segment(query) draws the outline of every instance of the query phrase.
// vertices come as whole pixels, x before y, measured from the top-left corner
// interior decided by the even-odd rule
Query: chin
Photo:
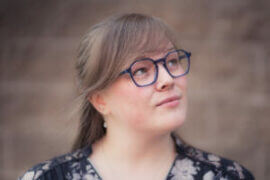
[[[164,121],[159,124],[159,128],[163,130],[162,131],[166,132],[170,132],[175,130],[182,126],[185,121],[185,117],[181,117],[181,119],[179,116],[175,118],[167,118],[165,122],[164,119],[161,121]]]
[[[183,118],[179,118],[179,116],[176,120],[172,120],[172,125],[171,123],[172,128],[175,128],[173,129],[178,128],[181,126],[182,126],[185,121],[185,120],[184,116]]]

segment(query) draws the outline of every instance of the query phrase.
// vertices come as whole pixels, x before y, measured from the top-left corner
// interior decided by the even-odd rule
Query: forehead
[[[155,59],[156,58],[165,56],[167,53],[173,50],[175,50],[175,47],[170,43],[169,43],[165,46],[161,47],[157,49],[153,49],[145,51],[142,51],[134,54],[131,61],[133,62],[133,61],[145,58],[151,58]]]
[[[151,52],[147,52],[143,53],[140,57],[139,55],[137,59],[136,57],[136,61],[138,59],[146,58],[150,58],[155,59],[163,57],[166,55],[167,55],[168,52],[175,50],[175,48],[173,47],[169,47],[171,48],[162,49],[164,50],[159,50]]]

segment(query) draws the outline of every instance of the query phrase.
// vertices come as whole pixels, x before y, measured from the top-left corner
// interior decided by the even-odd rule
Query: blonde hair
[[[142,54],[143,53],[158,50],[163,50],[169,41],[176,49],[176,39],[168,26],[158,18],[141,14],[132,13],[130,14],[124,14],[111,17],[93,26],[90,30],[83,38],[79,46],[76,67],[77,78],[80,91],[79,104],[79,118],[80,122],[79,133],[74,143],[72,151],[93,143],[100,138],[106,133],[106,129],[103,126],[104,120],[102,116],[91,104],[88,99],[94,92],[101,90],[107,87],[115,81],[119,75],[119,74],[128,63],[134,61],[134,57]]]

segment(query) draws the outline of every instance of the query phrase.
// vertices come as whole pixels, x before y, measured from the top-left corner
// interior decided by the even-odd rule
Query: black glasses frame
[[[156,60],[154,60],[150,58],[145,58],[137,60],[134,61],[126,70],[122,71],[119,75],[124,75],[122,74],[128,73],[130,76],[135,85],[139,87],[143,87],[148,86],[153,84],[157,81],[158,75],[158,70],[159,72],[158,66],[157,64],[161,62],[162,62],[163,66],[171,77],[173,78],[177,78],[185,75],[188,74],[188,73],[190,69],[190,60],[191,52],[188,52],[182,49],[178,49],[167,53],[164,57]],[[135,63],[141,61],[145,61],[143,60],[148,60],[152,61],[155,66],[156,70],[155,76],[154,80],[150,83],[143,85],[138,84],[135,80],[133,76],[131,71],[132,67]],[[169,70],[166,64],[166,58],[171,54],[176,52],[182,52],[186,55],[180,56],[179,57],[180,59],[186,57],[187,57],[188,65],[186,71],[184,73],[177,76],[172,75]]]

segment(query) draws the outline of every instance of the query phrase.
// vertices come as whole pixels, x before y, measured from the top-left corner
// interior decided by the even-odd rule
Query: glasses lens
[[[176,51],[169,54],[166,59],[166,65],[171,75],[175,77],[180,76],[184,74],[185,74],[188,69],[188,58],[185,52],[181,51]]]
[[[144,85],[151,84],[154,80],[156,72],[155,66],[153,62],[150,60],[144,59],[146,60],[142,60],[138,61],[132,65],[131,70],[131,71],[133,78],[137,84],[142,86]]]

